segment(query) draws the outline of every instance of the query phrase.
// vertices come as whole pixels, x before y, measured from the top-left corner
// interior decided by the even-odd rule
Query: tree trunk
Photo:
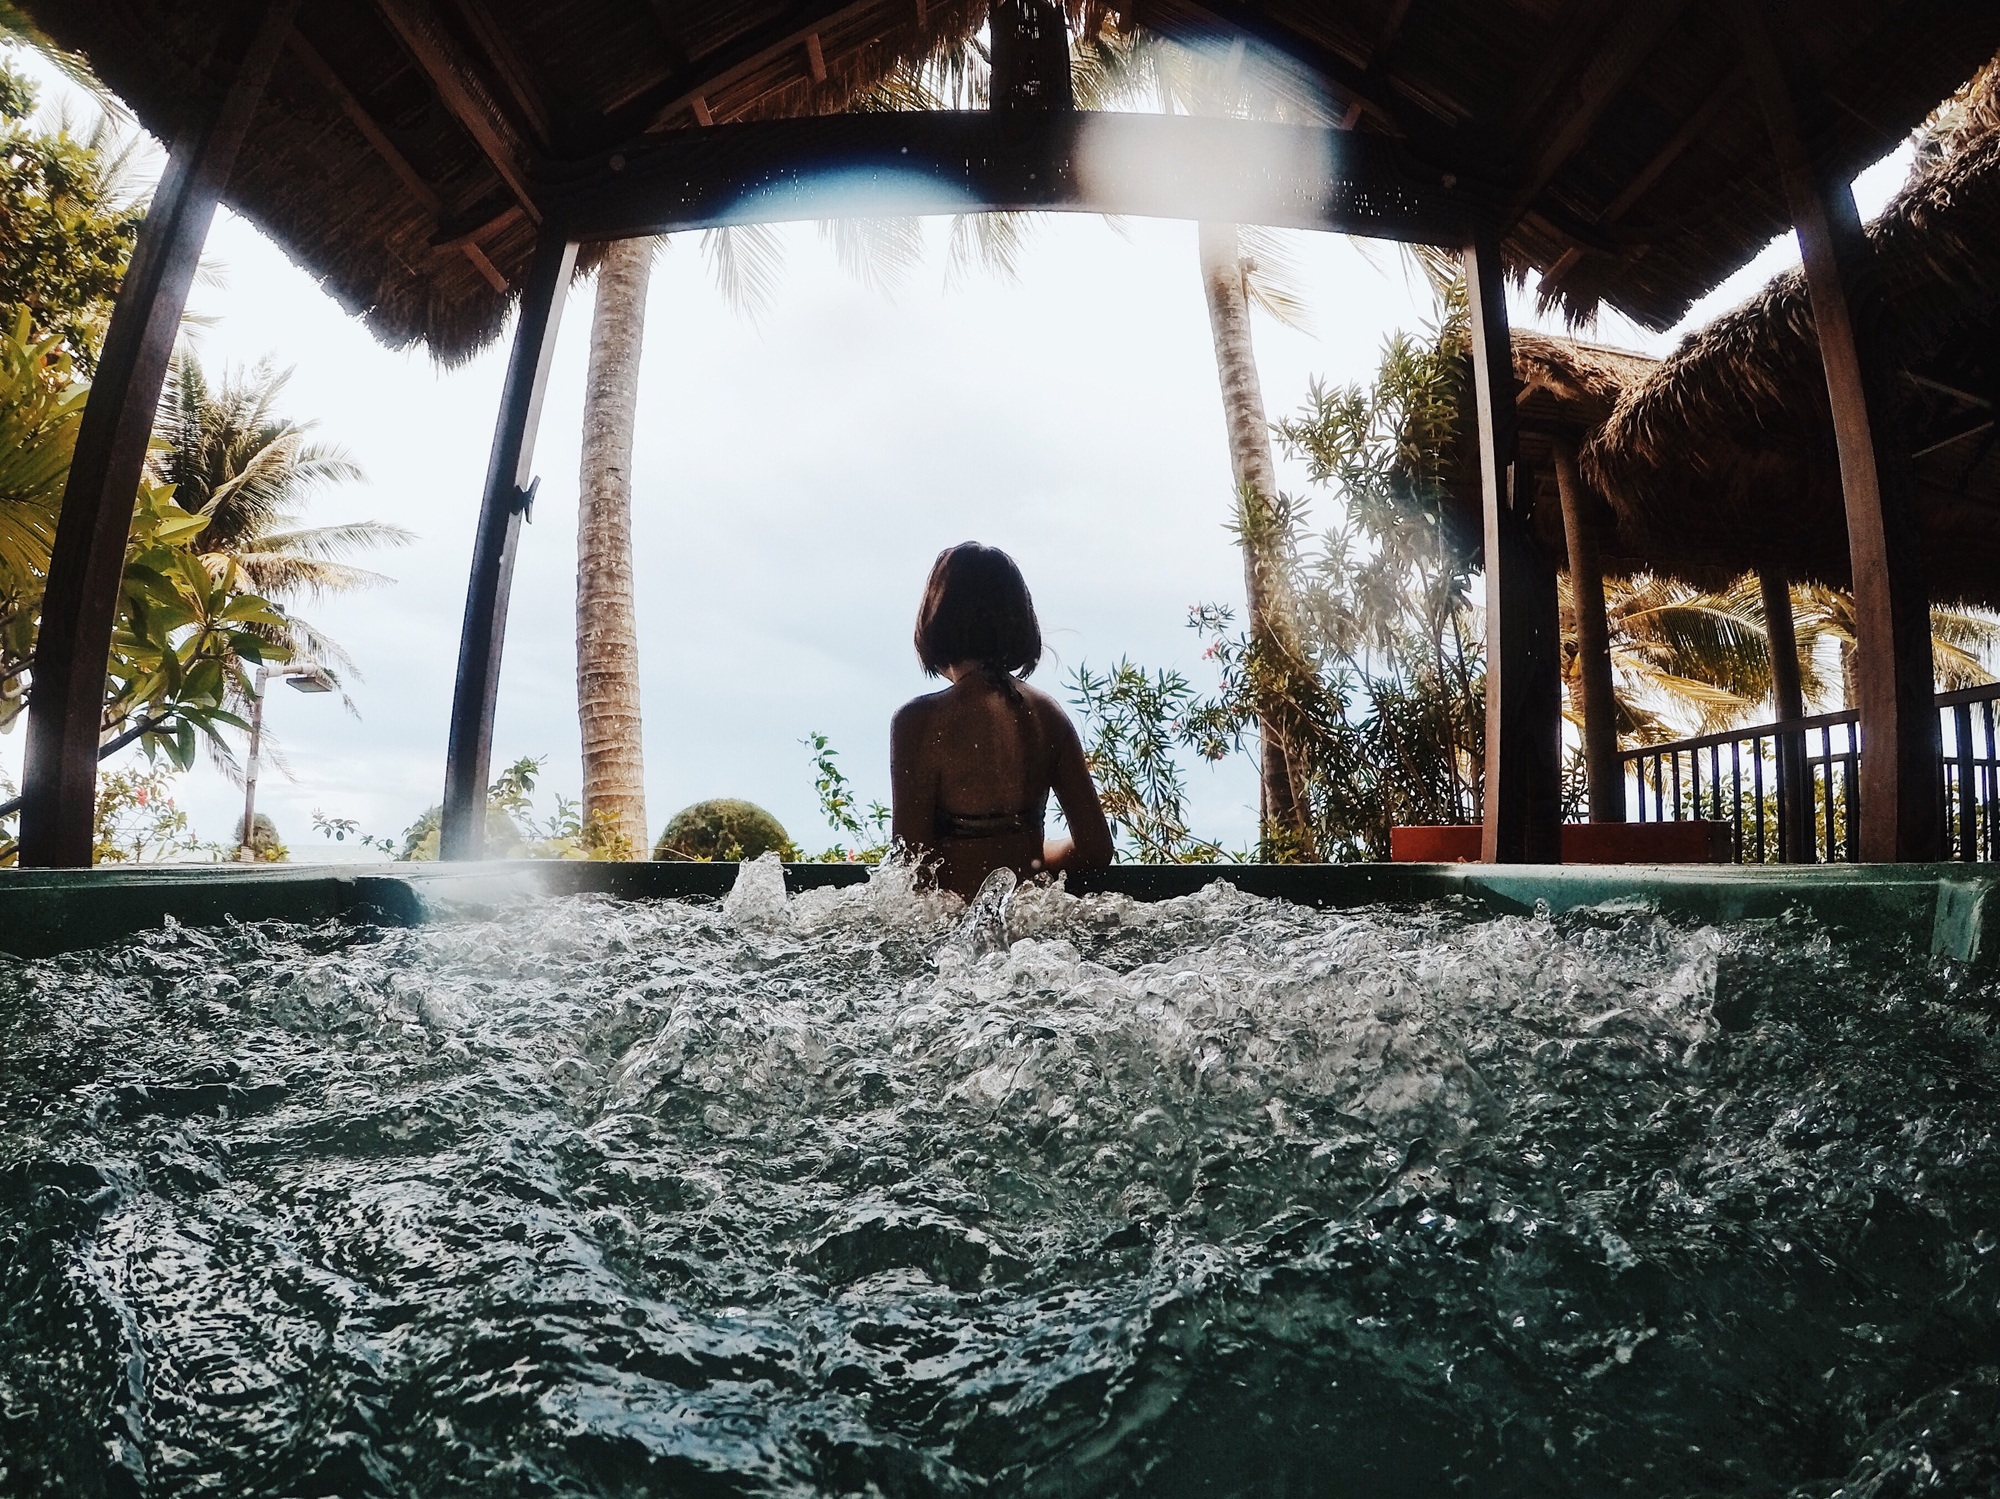
[[[577,619],[577,681],[583,769],[582,809],[585,820],[600,818],[628,839],[637,858],[648,854],[631,531],[631,467],[647,294],[657,241],[635,238],[610,245],[598,274],[583,416],[578,524]]]
[[[1286,661],[1296,655],[1295,632],[1288,607],[1284,560],[1270,534],[1277,498],[1276,473],[1251,338],[1251,328],[1237,226],[1202,223],[1198,230],[1199,255],[1217,362],[1233,476],[1242,508],[1244,569],[1249,635],[1268,661]],[[1267,705],[1260,713],[1260,836],[1268,851],[1276,844],[1307,860],[1317,857],[1295,758],[1289,754],[1282,723]]]
[[[1624,822],[1626,818],[1625,776],[1618,746],[1615,697],[1602,571],[1593,511],[1578,470],[1575,447],[1566,439],[1554,443],[1554,459],[1569,559],[1574,630],[1579,654],[1584,749],[1590,822]]]

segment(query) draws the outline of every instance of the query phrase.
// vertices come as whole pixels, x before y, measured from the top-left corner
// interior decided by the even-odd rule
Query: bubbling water
[[[2000,1082],[1985,992],[1911,954],[1838,943],[1799,922],[1698,928],[1632,909],[1501,919],[1451,904],[1327,913],[1211,888],[1162,903],[990,889],[969,909],[888,869],[864,887],[789,896],[773,863],[748,865],[724,902],[554,899],[415,931],[262,925],[167,930],[89,954],[0,969],[0,1492],[184,1494],[1399,1494],[1872,1495],[1990,1493],[2000,1487]]]

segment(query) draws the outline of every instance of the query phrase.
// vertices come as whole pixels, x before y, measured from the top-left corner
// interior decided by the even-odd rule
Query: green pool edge
[[[1541,902],[1554,912],[1620,903],[1716,922],[1804,913],[1836,930],[1926,944],[1934,955],[1970,963],[2000,963],[2000,871],[1965,865],[1857,865],[1795,869],[1767,867],[1350,864],[1332,865],[1122,866],[1069,878],[1073,893],[1118,892],[1146,901],[1191,895],[1220,879],[1247,893],[1332,909],[1457,897],[1499,914],[1528,912]],[[719,897],[736,881],[736,865],[715,864],[498,861],[467,864],[172,866],[53,871],[0,869],[0,951],[24,959],[96,947],[173,920],[194,927],[272,919],[309,922],[337,919],[400,926],[486,914],[535,896],[597,893],[632,899]],[[787,887],[794,891],[861,883],[868,871],[856,865],[785,865]]]

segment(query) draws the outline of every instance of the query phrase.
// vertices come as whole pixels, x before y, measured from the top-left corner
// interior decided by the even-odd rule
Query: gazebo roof
[[[1622,536],[1669,567],[1695,573],[1736,572],[1778,561],[1798,575],[1845,586],[1849,580],[1847,533],[1828,397],[1803,276],[1793,271],[1776,278],[1747,303],[1695,333],[1646,380],[1628,393],[1585,453],[1585,468],[1614,504]],[[2000,605],[2000,449],[1991,438],[2000,396],[2000,125],[2000,60],[1938,122],[1910,182],[1866,231],[1882,302],[1879,331],[1885,353],[1900,373],[1902,439],[1913,460],[1917,513],[1930,589],[1935,599]]]
[[[544,199],[623,167],[626,151],[716,122],[795,118],[839,111],[906,61],[970,36],[984,18],[984,0],[602,0],[310,0],[267,92],[226,196],[388,343],[426,342],[440,358],[462,357],[495,335],[526,266]],[[1662,326],[1790,223],[1753,92],[1740,65],[1726,7],[1708,0],[1127,0],[1120,19],[1187,42],[1249,37],[1251,63],[1295,96],[1304,115],[1375,137],[1396,172],[1505,228],[1508,259],[1544,272],[1548,296],[1579,316],[1607,301],[1648,326]],[[1835,170],[1851,173],[1888,150],[2000,44],[2000,9],[1986,0],[1816,0],[1805,45],[1832,109],[1814,144]],[[191,103],[217,91],[207,61],[222,29],[240,18],[243,0],[25,0],[25,8],[56,42],[82,53],[155,134],[171,139]]]

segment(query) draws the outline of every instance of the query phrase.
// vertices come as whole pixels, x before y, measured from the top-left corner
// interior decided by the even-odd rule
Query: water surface
[[[1155,905],[1036,892],[974,915],[901,882],[787,898],[772,868],[751,868],[727,903],[553,899],[417,931],[262,925],[160,931],[99,952],[0,969],[0,1492],[276,1495],[1982,1495],[2000,1492],[2000,1087],[1990,995],[1923,956],[1837,944],[1803,922],[1700,928],[1634,910],[1492,920],[1452,905],[1321,913],[1228,890]]]

